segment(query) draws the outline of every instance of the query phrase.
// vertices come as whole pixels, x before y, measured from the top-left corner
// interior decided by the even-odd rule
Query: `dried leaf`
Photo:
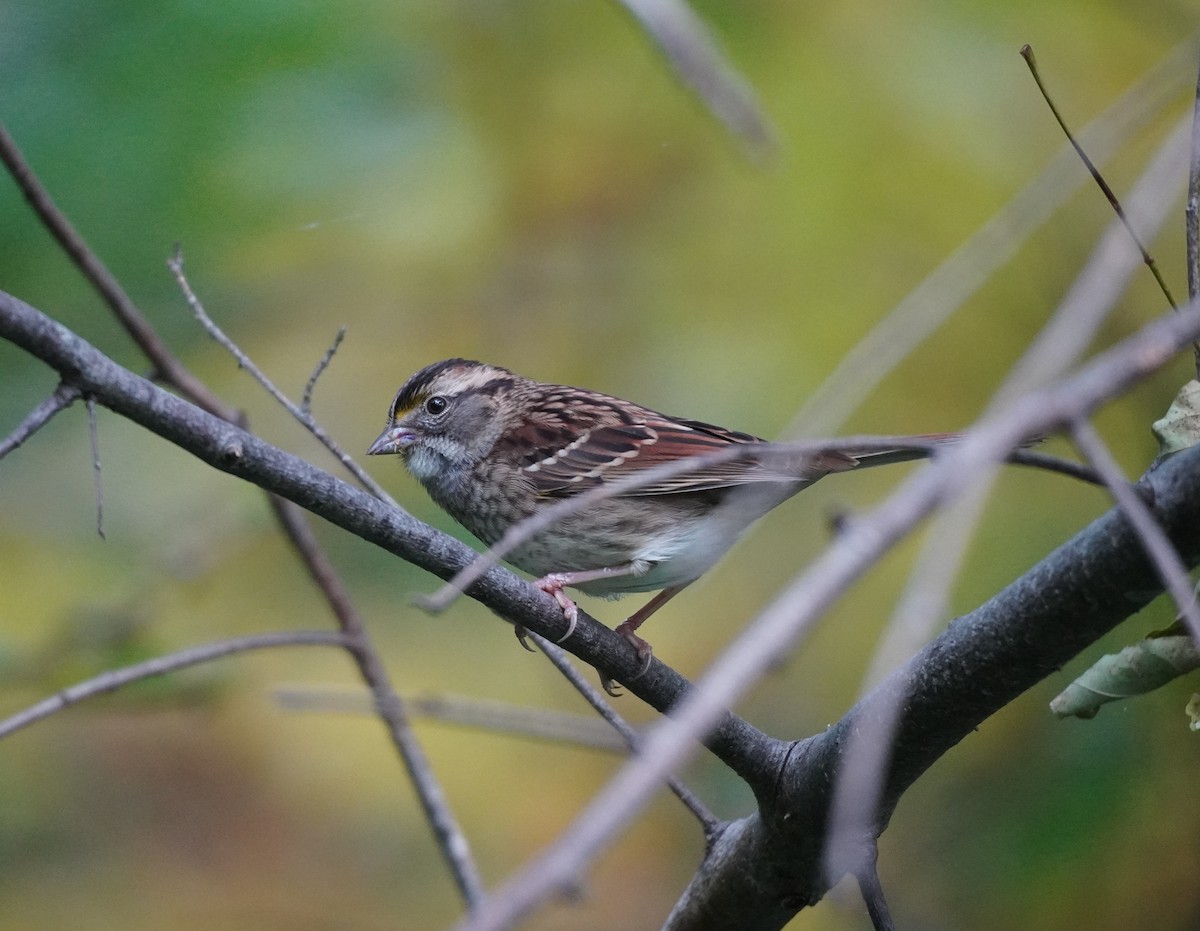
[[[1051,710],[1058,717],[1076,716],[1082,718],[1093,718],[1103,704],[1149,692],[1186,673],[1200,667],[1200,652],[1189,635],[1147,638],[1122,650],[1118,654],[1105,656],[1080,676],[1050,703]]]

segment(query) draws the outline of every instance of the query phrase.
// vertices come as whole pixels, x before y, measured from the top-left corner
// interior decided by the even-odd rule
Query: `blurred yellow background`
[[[333,470],[334,464],[193,322],[163,264],[177,241],[208,312],[293,397],[341,325],[349,335],[317,389],[314,412],[346,448],[360,454],[381,428],[392,393],[414,369],[451,354],[483,359],[544,380],[586,385],[669,412],[776,436],[848,349],[1040,170],[1063,143],[1016,51],[1030,41],[1067,117],[1081,127],[1193,33],[1196,8],[1182,0],[1035,2],[695,3],[774,121],[781,150],[758,168],[675,80],[650,41],[615,3],[484,1],[383,3],[48,0],[0,8],[0,114],[51,192],[176,351],[266,438]],[[278,684],[356,685],[351,665],[338,651],[303,649],[242,656],[91,702],[0,742],[0,925],[6,929],[429,929],[452,922],[460,906],[382,727],[372,719],[282,712],[270,695]],[[908,793],[882,843],[881,874],[901,926],[927,929],[1196,928],[1200,920],[1196,739],[1186,731],[1187,682],[1103,711],[1092,723],[1052,720],[1046,702],[1103,649],[1099,647],[986,723]],[[108,666],[231,634],[332,624],[257,493],[102,410],[107,541],[97,539],[85,414],[73,407],[0,466],[0,714]],[[882,385],[844,430],[901,433],[966,426],[1065,292],[1110,214],[1098,192],[1084,187],[959,314]],[[326,525],[317,526],[405,693],[440,692],[584,711],[551,666],[518,648],[509,627],[469,600],[434,619],[409,605],[436,580]],[[618,764],[603,754],[423,723],[416,726],[492,885],[550,840]],[[770,516],[742,546],[646,627],[658,656],[692,677],[826,540],[830,513],[871,506],[904,474],[904,467],[827,480]],[[849,707],[917,549],[900,546],[738,710],[769,733],[790,739],[818,731]],[[545,909],[529,928],[657,928],[703,851],[699,829],[667,794],[594,868],[582,903]],[[1010,470],[1002,477],[953,597],[956,612],[972,608],[1109,506],[1103,493],[1051,476]],[[0,181],[0,286],[55,316],[137,372],[148,367],[32,217],[9,180]],[[1186,358],[1097,418],[1126,469],[1138,474],[1155,454],[1148,428],[1190,373]],[[0,435],[54,388],[53,374],[9,345],[0,345]],[[1106,169],[1113,188],[1125,192],[1169,125],[1187,112],[1194,73],[1176,71],[1166,109]],[[723,817],[749,811],[749,793],[716,761],[700,757],[685,777]],[[813,931],[870,927],[855,891],[841,888],[793,924]],[[463,537],[393,460],[370,460],[369,469],[416,515]],[[1103,333],[1111,342],[1164,310],[1148,276],[1139,278]],[[1173,221],[1152,248],[1177,294],[1184,294],[1182,222]],[[1161,601],[1106,641],[1115,647],[1168,620]],[[640,601],[583,605],[613,625]],[[619,710],[640,722],[654,717],[629,696]]]

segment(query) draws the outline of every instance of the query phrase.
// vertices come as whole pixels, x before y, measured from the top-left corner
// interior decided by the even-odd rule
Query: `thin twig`
[[[1102,485],[1103,481],[1096,471],[1088,466],[1048,454],[1027,450],[1015,450],[1006,457],[1005,461],[1010,464],[1023,466],[1060,474],[1093,485]]]
[[[1130,248],[1128,236],[1120,220],[1109,224],[1088,261],[1034,343],[1011,369],[989,403],[989,410],[999,409],[1021,394],[1044,385],[1061,374],[1082,357],[1140,265],[1138,253]],[[1130,196],[1131,212],[1149,235],[1154,235],[1176,207],[1178,191],[1188,158],[1188,127],[1180,122],[1161,144],[1133,187]]]
[[[1032,47],[1026,43],[1019,51],[1025,61],[1046,103],[1067,139],[1117,215],[1140,252],[1144,263],[1150,270],[1171,307],[1176,308],[1177,304],[1160,272],[1154,259],[1149,253],[1127,216],[1117,196],[1070,130],[1044,84],[1040,74]],[[1194,348],[1200,362],[1200,343]]]
[[[407,713],[411,719],[421,718],[451,725],[523,737],[558,745],[571,744],[585,748],[626,755],[629,749],[627,743],[604,722],[591,716],[515,705],[504,702],[437,693],[402,696]],[[336,688],[315,688],[311,686],[276,687],[272,693],[274,700],[284,709],[297,712],[364,715],[375,713],[375,704],[367,691]]]
[[[0,739],[86,699],[111,692],[137,681],[173,672],[229,655],[253,650],[295,646],[324,646],[345,647],[347,637],[342,633],[327,631],[301,631],[272,632],[235,637],[170,653],[128,666],[109,670],[68,687],[52,696],[0,721]]]
[[[874,931],[895,931],[895,925],[891,916],[877,871],[877,852],[873,850],[873,855],[869,863],[856,873],[856,878],[870,917]]]
[[[692,89],[712,114],[746,146],[749,154],[760,160],[771,154],[776,147],[775,134],[750,85],[725,58],[705,23],[685,0],[619,0],[622,4],[659,45],[672,68],[683,82]]]
[[[68,407],[81,396],[81,390],[64,382],[58,385],[53,393],[41,403],[6,437],[0,443],[0,460],[21,445],[46,424],[57,414]]]
[[[104,526],[104,495],[101,458],[100,454],[98,434],[98,427],[95,402],[93,397],[89,396],[85,399],[88,418],[88,429],[90,448],[92,459],[92,470],[96,508],[96,527],[98,535],[102,539],[106,538]]]
[[[202,383],[183,367],[137,310],[111,274],[56,207],[4,129],[0,125],[0,158],[8,167],[40,218],[112,309],[134,339],[156,366],[158,377],[216,417],[233,424],[244,425],[245,419],[235,410],[226,406]],[[379,716],[387,723],[410,774],[420,774],[416,789],[431,822],[431,826],[469,907],[482,897],[482,883],[470,857],[469,846],[453,818],[437,784],[407,727],[400,701],[388,682],[382,662],[359,623],[348,647],[379,704]],[[304,522],[296,516],[296,505],[269,496],[293,545],[301,552],[313,575],[338,613],[339,622],[345,625],[348,603],[338,579]],[[375,493],[387,501],[392,500],[380,490]]]
[[[306,410],[292,402],[244,352],[220,328],[207,313],[184,274],[182,250],[177,246],[174,255],[167,260],[167,265],[194,315],[205,331],[233,356],[239,366],[244,369],[280,404],[333,454],[361,485],[377,497],[396,507],[400,507],[337,443]],[[319,366],[317,372],[309,379],[311,384],[323,366]]]
[[[630,750],[637,753],[641,743],[641,735],[619,715],[607,700],[571,662],[566,651],[537,634],[527,632],[529,636],[550,661],[603,719],[610,726],[618,733]],[[699,799],[696,795],[674,776],[667,776],[666,785],[700,822],[706,838],[710,838],[720,828],[720,822]]]
[[[1200,290],[1200,69],[1198,69],[1196,87],[1194,96],[1191,137],[1191,154],[1188,191],[1185,213],[1186,261],[1189,295],[1189,299],[1195,299]],[[1200,380],[1200,356],[1196,356],[1196,377]]]
[[[67,255],[110,308],[134,341],[154,365],[159,378],[175,386],[202,408],[231,422],[237,422],[237,412],[224,404],[206,385],[193,375],[169,350],[109,270],[54,203],[47,190],[40,182],[4,126],[0,123],[0,158],[20,188],[26,200]]]
[[[302,398],[300,409],[306,416],[310,416],[312,398],[318,379],[331,362],[346,334],[348,328],[344,325],[338,329],[333,341],[315,367],[306,384]]]
[[[1200,645],[1200,612],[1193,589],[1189,581],[1187,568],[1145,502],[1129,483],[1109,449],[1087,420],[1081,419],[1072,424],[1070,430],[1073,439],[1080,452],[1096,469],[1103,478],[1116,503],[1124,512],[1161,578],[1164,586],[1175,602],[1178,612],[1196,643]]]
[[[470,844],[458,823],[424,752],[412,731],[403,702],[393,686],[386,668],[344,586],[297,505],[270,493],[268,499],[311,576],[330,606],[345,637],[345,644],[372,694],[379,717],[384,722],[407,771],[443,856],[469,909],[473,909],[484,899],[484,883],[470,852]]]
[[[1077,156],[1066,145],[1043,170],[895,306],[837,364],[781,435],[784,439],[834,434],[894,370],[976,294],[998,269],[1011,260],[1026,241],[1085,183],[1085,176],[1077,171]],[[1176,98],[1179,79],[1194,72],[1195,42],[1190,39],[1177,45],[1170,55],[1156,63],[1112,105],[1080,132],[1100,164],[1155,120]]]

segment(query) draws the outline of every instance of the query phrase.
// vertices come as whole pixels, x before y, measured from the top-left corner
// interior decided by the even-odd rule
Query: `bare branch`
[[[509,734],[555,744],[571,744],[590,749],[625,755],[629,745],[603,721],[590,716],[515,705],[504,702],[437,693],[402,696],[408,716],[489,732]],[[375,704],[366,691],[304,686],[274,688],[272,696],[283,709],[298,712],[348,714],[375,714]]]
[[[98,535],[103,540],[106,536],[104,526],[104,500],[102,470],[102,465],[99,447],[98,428],[94,398],[87,396],[86,401],[89,440],[92,459],[92,470],[96,508],[96,527]]]
[[[73,386],[61,382],[49,397],[38,405],[0,444],[0,460],[16,449],[50,421],[53,417],[79,399],[81,392]]]
[[[175,358],[133,304],[118,283],[57,208],[22,157],[15,144],[0,125],[0,157],[8,167],[34,209],[156,367],[158,375],[209,412],[231,424],[243,422],[241,416],[218,399]],[[411,775],[435,835],[469,906],[482,895],[482,884],[469,854],[469,849],[403,717],[403,708],[387,680],[381,661],[359,624],[349,648],[379,703],[379,714],[388,726]],[[345,630],[348,599],[340,597],[336,575],[321,555],[318,547],[292,505],[271,499],[295,547],[301,550],[314,577],[335,609],[344,609],[338,616]],[[187,295],[186,281],[182,280],[182,263],[177,271]],[[376,489],[385,501],[392,501],[381,489]]]
[[[240,368],[245,369],[268,393],[325,446],[360,483],[377,497],[395,507],[400,507],[336,442],[312,416],[306,409],[293,403],[208,315],[184,274],[182,251],[177,247],[175,254],[167,260],[167,264],[192,312],[205,331],[233,356]],[[324,366],[320,364],[308,383],[310,388]]]
[[[108,670],[92,678],[79,682],[24,710],[0,721],[0,739],[88,698],[109,693],[134,682],[173,672],[222,657],[252,650],[296,646],[345,646],[345,635],[330,631],[280,631],[236,637],[178,651],[125,667]]]
[[[1014,257],[1023,243],[1086,182],[1071,148],[1065,145],[1048,166],[885,316],[837,365],[781,436],[787,438],[834,433],[898,364],[967,302],[997,270]],[[1194,70],[1195,42],[1189,40],[1178,45],[1169,57],[1155,64],[1130,90],[1079,133],[1100,165],[1107,161],[1121,145],[1149,125],[1176,97],[1179,82]]]
[[[1189,294],[1189,299],[1195,299],[1200,292],[1200,69],[1198,69],[1196,86],[1193,103],[1191,142],[1191,153],[1187,202],[1185,210],[1186,260]],[[1200,378],[1200,364],[1197,368],[1197,377]]]
[[[616,731],[629,749],[637,753],[641,744],[641,735],[618,714],[604,695],[580,674],[567,658],[567,652],[534,633],[531,637],[537,646],[610,727]],[[718,820],[689,788],[672,775],[666,778],[667,786],[701,823],[706,838],[711,837],[720,825]]]
[[[1126,215],[1118,197],[1072,133],[1053,100],[1041,77],[1032,48],[1028,43],[1020,51],[1046,103],[1065,136],[1090,175],[1098,186],[1139,251],[1143,262],[1150,270],[1169,304],[1175,308],[1177,304],[1156,263]],[[1196,346],[1195,351],[1200,361],[1200,346]]]
[[[343,584],[312,532],[299,507],[276,494],[269,494],[268,499],[299,555],[333,611],[344,636],[344,643],[372,694],[378,715],[384,723],[405,767],[443,856],[469,908],[477,906],[485,896],[483,882],[470,851],[470,846],[450,807],[425,753],[414,735],[402,700],[392,685],[387,670]]]
[[[752,156],[760,159],[770,154],[775,147],[775,134],[751,87],[725,58],[706,25],[684,0],[619,0],[659,45],[670,64],[682,81],[693,90],[714,116],[745,145]]]
[[[1118,506],[1122,509],[1159,574],[1165,588],[1174,600],[1180,617],[1184,622],[1195,642],[1200,645],[1200,615],[1186,566],[1146,504],[1128,482],[1111,452],[1088,421],[1080,420],[1072,425],[1071,434],[1080,452],[1100,473]]]
[[[321,517],[442,578],[450,578],[478,555],[471,548],[240,428],[212,416],[112,361],[77,335],[16,298],[0,290],[0,337],[11,340],[95,396],[97,401],[215,467],[285,497]],[[657,660],[646,674],[625,639],[581,611],[569,650],[614,679],[626,683],[629,690],[659,710],[670,708],[689,687],[687,680]],[[502,568],[493,568],[467,592],[505,618],[554,641],[567,629],[562,611],[549,596]],[[761,746],[770,739],[731,713],[706,738],[707,745],[735,771],[753,779],[761,764]]]
[[[311,415],[311,408],[312,398],[318,379],[331,362],[346,335],[347,327],[343,325],[338,330],[331,344],[315,367],[306,384],[302,398],[300,409],[305,415]]]
[[[1001,410],[1005,400],[1042,384],[1066,368],[1083,352],[1095,331],[1114,306],[1128,278],[1138,268],[1135,251],[1128,248],[1129,219],[1119,210],[1118,220],[1110,225],[1094,254],[1049,323],[1009,374],[988,409]],[[982,514],[991,479],[990,471],[953,506],[942,513],[930,534],[867,678],[873,686],[897,654],[913,650],[947,609],[948,594],[972,534]],[[854,870],[865,837],[871,837],[872,823],[883,793],[894,728],[899,724],[903,695],[899,696],[849,735],[834,796],[825,858],[828,874],[835,877]],[[1149,226],[1162,221],[1171,202],[1169,178],[1183,146],[1183,131],[1178,131],[1162,148],[1136,186],[1130,201]]]
[[[31,207],[71,260],[107,304],[134,341],[151,361],[162,379],[176,386],[205,410],[232,422],[237,421],[237,412],[225,405],[171,353],[109,270],[58,208],[27,162],[4,126],[0,123],[0,159],[6,166]]]
[[[748,625],[667,718],[654,725],[646,735],[643,754],[626,763],[549,849],[534,859],[490,897],[478,915],[458,927],[472,931],[489,931],[514,925],[547,896],[572,886],[587,862],[643,808],[656,783],[692,752],[694,735],[704,733],[765,669],[789,652],[811,630],[817,618],[853,581],[938,504],[957,498],[987,464],[995,462],[1023,436],[1044,432],[1087,413],[1153,368],[1163,365],[1200,333],[1200,308],[1192,303],[1183,314],[1160,319],[1055,387],[1026,395],[1001,414],[995,414],[929,466],[912,476],[875,511],[850,523],[821,556],[762,613]],[[926,769],[947,747],[921,759]],[[889,702],[905,693],[890,685]],[[991,701],[992,691],[979,689]],[[831,769],[820,769],[826,779]]]
[[[1102,485],[1103,481],[1093,468],[1054,456],[1029,450],[1015,450],[1006,457],[1007,463],[1035,468],[1045,471],[1055,472],[1089,484]]]
[[[1032,345],[1012,369],[991,402],[989,409],[997,409],[1022,392],[1039,387],[1066,370],[1080,358],[1115,305],[1140,263],[1140,253],[1131,247],[1122,222],[1110,223],[1096,248],[1055,312]],[[1188,153],[1188,128],[1182,120],[1160,147],[1133,188],[1129,197],[1130,215],[1148,236],[1153,236],[1174,208]]]
[[[890,914],[878,875],[876,864],[876,858],[872,857],[868,865],[857,874],[857,880],[871,919],[874,931],[895,931],[895,925]]]
[[[665,926],[672,931],[719,927],[721,917],[737,916],[728,926],[750,931],[782,928],[800,908],[820,898],[834,880],[821,868],[820,851],[828,821],[832,775],[848,765],[844,751],[850,736],[899,703],[902,709],[879,811],[872,832],[861,840],[865,855],[873,836],[883,831],[902,793],[947,751],[968,736],[986,719],[1155,598],[1162,585],[1123,512],[1114,508],[975,611],[953,621],[945,632],[861,701],[831,729],[798,744],[782,769],[775,792],[762,796],[762,812],[733,823],[722,835]],[[1152,470],[1142,481],[1157,516],[1189,565],[1200,563],[1200,447],[1182,452]],[[1199,325],[1174,344],[1183,349],[1200,330]],[[648,737],[648,754],[660,751],[653,731]],[[1100,368],[1086,377],[1101,381]],[[784,896],[792,896],[786,908],[779,905]]]

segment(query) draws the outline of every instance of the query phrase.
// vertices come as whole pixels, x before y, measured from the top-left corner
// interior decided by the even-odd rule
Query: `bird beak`
[[[390,424],[371,445],[367,451],[367,455],[398,454],[405,448],[413,443],[416,439],[416,433],[409,428]]]

